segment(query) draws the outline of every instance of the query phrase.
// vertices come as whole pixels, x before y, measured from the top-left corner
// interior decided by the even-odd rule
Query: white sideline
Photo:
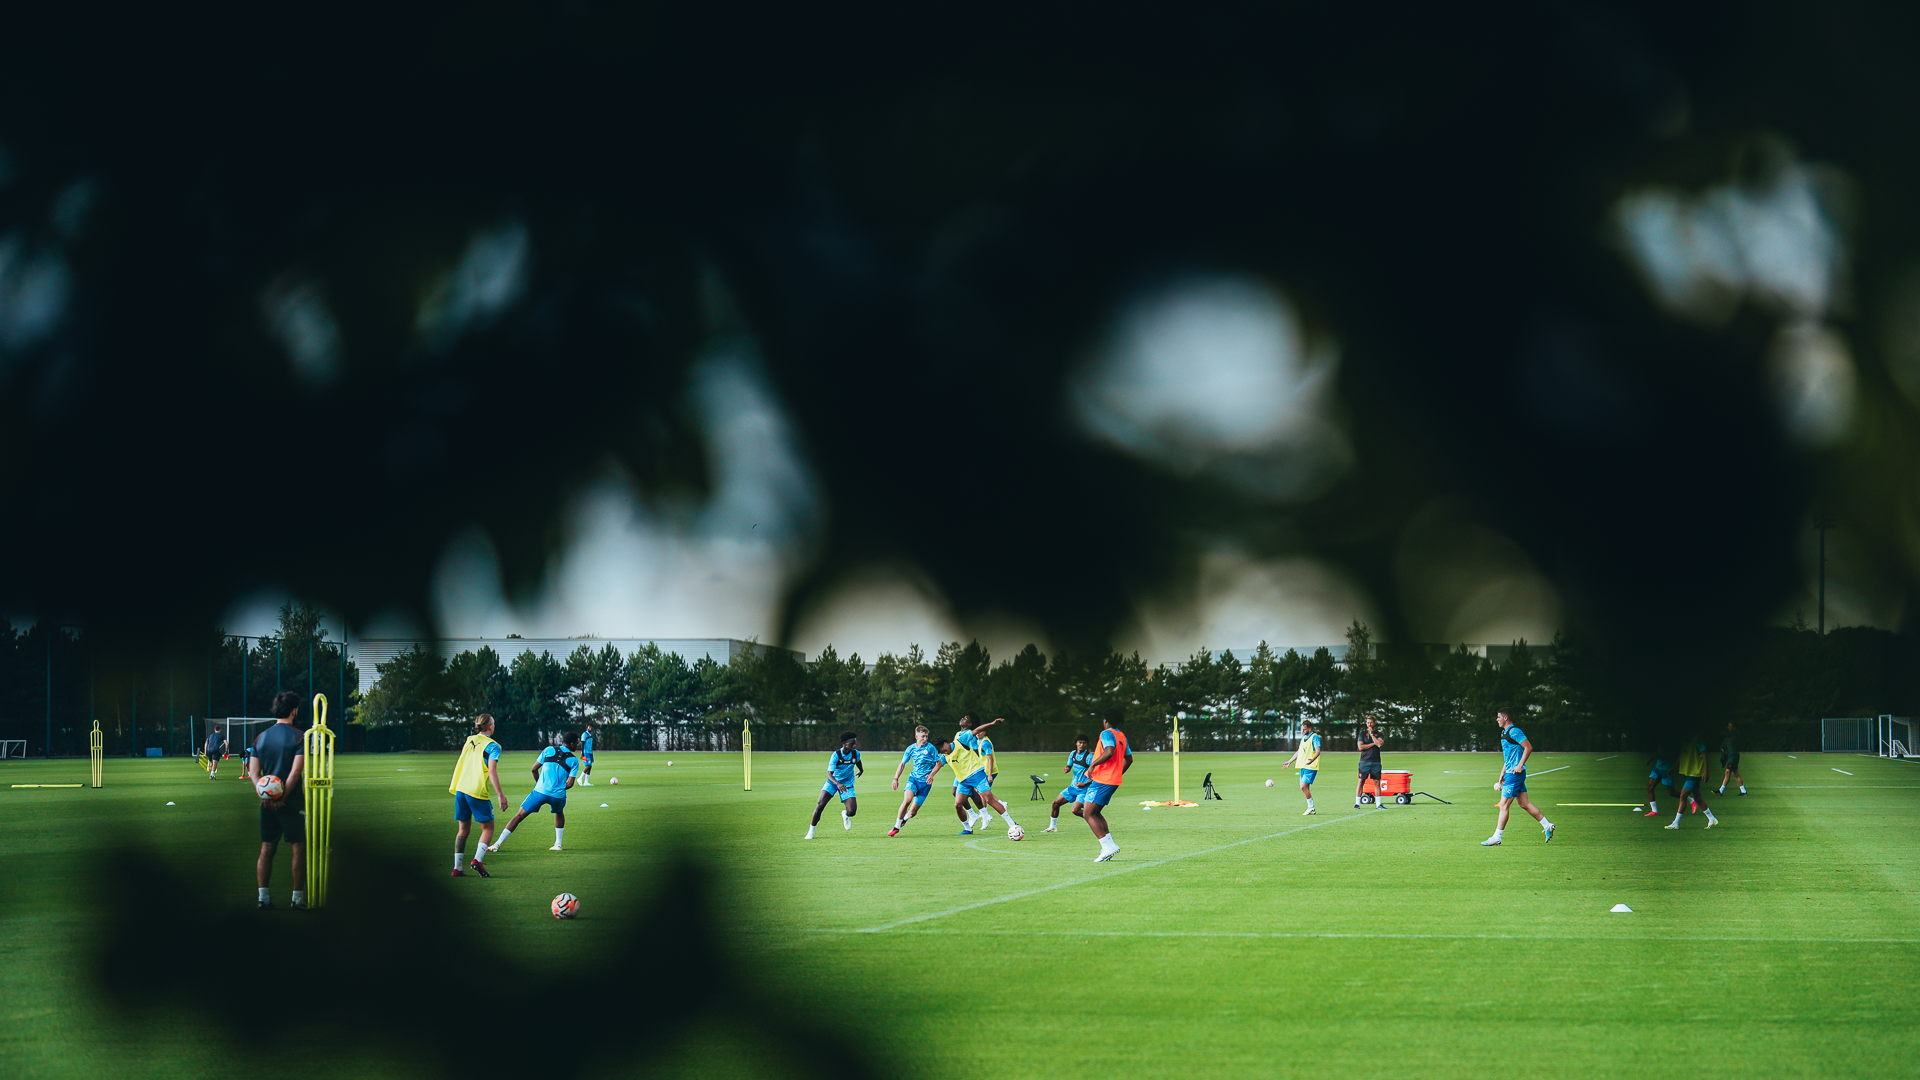
[[[983,907],[999,904],[1120,875],[1283,836],[1314,828],[1355,820],[1371,820],[1385,815],[1360,813],[1302,825],[1260,836],[1152,861],[1124,866],[1113,870],[1047,886],[1024,890],[1002,896],[961,905],[933,913],[897,920],[879,925],[846,932],[861,933],[876,933],[908,925],[942,918]]]
[[[997,929],[968,929],[968,935],[1091,937],[1098,936],[1169,938],[1292,939],[1443,940],[1584,941],[1673,941],[1676,935],[1564,934],[1341,933],[1162,931],[1089,931]],[[1690,941],[1770,943],[1907,944],[1920,944],[1920,938],[1763,937],[1759,936],[1721,936],[1699,937],[1675,931]],[[811,929],[809,933],[832,934],[874,933],[887,927],[854,930],[844,929]],[[951,931],[930,929],[901,931],[908,933],[947,933]]]

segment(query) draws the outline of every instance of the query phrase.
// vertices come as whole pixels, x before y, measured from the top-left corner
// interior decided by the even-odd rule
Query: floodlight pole
[[[1827,557],[1826,552],[1826,531],[1835,526],[1823,515],[1817,515],[1814,525],[1819,535],[1817,632],[1824,636],[1824,612],[1825,606]]]
[[[52,637],[50,632],[47,638],[46,665],[46,732],[45,757],[50,760],[52,756],[52,704],[53,700],[52,689]]]

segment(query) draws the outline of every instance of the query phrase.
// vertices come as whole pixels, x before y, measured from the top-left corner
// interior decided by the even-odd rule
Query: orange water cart
[[[1363,793],[1378,798],[1392,797],[1395,803],[1403,805],[1412,803],[1411,772],[1403,770],[1383,771],[1379,783],[1369,778],[1363,783]]]

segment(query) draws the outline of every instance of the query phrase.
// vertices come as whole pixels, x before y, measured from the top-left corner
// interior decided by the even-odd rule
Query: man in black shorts
[[[1384,744],[1382,736],[1376,729],[1376,718],[1370,715],[1365,718],[1365,729],[1358,734],[1359,761],[1355,808],[1362,808],[1360,798],[1366,781],[1369,777],[1375,782],[1375,808],[1383,805],[1378,795],[1382,775],[1380,754]]]
[[[269,886],[274,856],[283,836],[291,846],[291,870],[295,885],[290,906],[296,910],[306,910],[303,886],[305,873],[305,827],[302,776],[304,768],[304,735],[294,722],[302,710],[302,696],[295,691],[282,691],[274,696],[271,712],[278,722],[268,727],[255,741],[249,765],[249,777],[256,785],[266,775],[278,776],[286,789],[278,800],[260,799],[260,849],[257,862],[258,907],[263,910],[272,909]]]

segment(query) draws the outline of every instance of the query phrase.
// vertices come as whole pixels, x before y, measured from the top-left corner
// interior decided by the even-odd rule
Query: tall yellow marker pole
[[[750,722],[743,721],[743,732],[742,737],[743,749],[744,783],[743,790],[751,791],[751,764],[752,744]]]
[[[335,735],[327,726],[327,698],[317,693],[314,698],[314,725],[305,734],[303,742],[306,776],[304,782],[306,794],[306,901],[309,908],[316,909],[326,906],[330,855],[332,782]]]
[[[1180,788],[1180,769],[1179,754],[1180,750],[1179,719],[1178,714],[1173,719],[1172,734],[1173,758],[1174,799],[1176,803],[1181,801]]]
[[[97,789],[103,787],[103,735],[100,729],[99,721],[95,720],[90,734],[91,786]]]

